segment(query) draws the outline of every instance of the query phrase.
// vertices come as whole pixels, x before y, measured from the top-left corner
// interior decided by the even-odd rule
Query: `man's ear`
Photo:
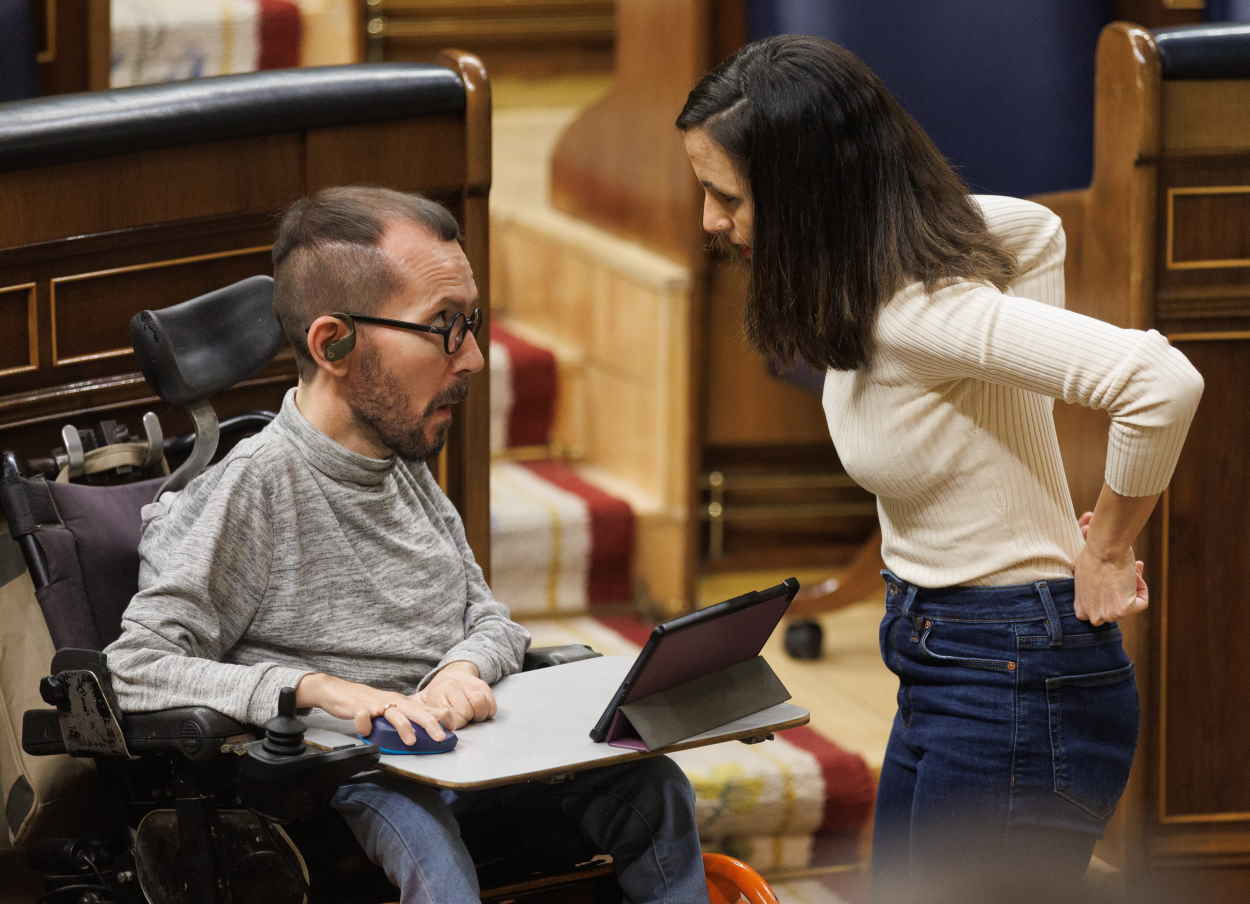
[[[338,313],[333,313],[317,317],[310,326],[307,335],[308,353],[318,366],[336,372],[343,368],[342,361],[354,349],[356,341],[356,327],[350,315]]]

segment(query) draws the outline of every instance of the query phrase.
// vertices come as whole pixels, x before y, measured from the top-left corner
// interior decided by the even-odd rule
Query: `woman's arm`
[[[1074,609],[1077,617],[1097,625],[1140,612],[1148,606],[1148,592],[1142,574],[1142,563],[1135,560],[1132,543],[1144,527],[1160,495],[1136,497],[1121,496],[1104,483],[1093,513],[1083,515],[1080,522],[1087,543],[1076,560],[1075,573],[1077,592]]]

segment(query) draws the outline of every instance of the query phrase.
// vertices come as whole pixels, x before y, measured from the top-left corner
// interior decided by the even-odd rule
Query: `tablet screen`
[[[799,587],[796,579],[790,578],[775,587],[737,597],[657,625],[629,672],[591,733],[592,740],[601,741],[605,738],[614,713],[621,704],[634,701],[757,656],[788,607]]]

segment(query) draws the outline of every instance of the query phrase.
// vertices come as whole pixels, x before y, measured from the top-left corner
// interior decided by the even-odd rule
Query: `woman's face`
[[[743,257],[749,258],[753,232],[753,206],[749,184],[740,174],[731,157],[703,128],[693,128],[684,133],[685,149],[696,177],[704,189],[704,200],[702,226],[706,232],[724,239],[736,247]]]

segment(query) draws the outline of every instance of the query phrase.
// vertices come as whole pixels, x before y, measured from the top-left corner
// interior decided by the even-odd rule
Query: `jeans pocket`
[[[1061,676],[1045,679],[1053,762],[1055,793],[1096,819],[1105,821],[1112,813],[1126,785],[1136,745],[1139,716],[1139,707],[1132,663],[1114,670],[1080,675]]]
[[[927,619],[923,622],[923,632],[918,641],[921,652],[932,662],[987,671],[1007,672],[1014,671],[1016,665],[1014,661],[965,655],[937,653],[930,645],[930,640],[934,632],[934,622]],[[974,652],[971,646],[966,652]]]

